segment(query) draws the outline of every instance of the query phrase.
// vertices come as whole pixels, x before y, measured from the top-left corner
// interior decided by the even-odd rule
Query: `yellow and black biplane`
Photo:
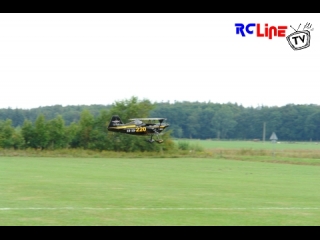
[[[167,118],[138,118],[128,119],[131,121],[127,123],[123,123],[118,115],[114,115],[111,120],[108,126],[108,131],[123,133],[135,135],[150,135],[150,139],[146,140],[151,143],[155,141],[161,144],[164,140],[160,139],[160,134],[163,130],[169,126],[169,124],[165,122]],[[156,139],[152,139],[154,135]]]

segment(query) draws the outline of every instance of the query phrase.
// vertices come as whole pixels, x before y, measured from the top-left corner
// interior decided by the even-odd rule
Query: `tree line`
[[[83,148],[105,150],[116,150],[122,147],[133,151],[140,149],[148,151],[159,150],[159,146],[149,145],[139,137],[115,135],[107,132],[106,125],[110,120],[112,115],[119,115],[124,122],[135,117],[166,117],[170,126],[166,137],[202,139],[231,139],[246,140],[255,139],[268,140],[274,131],[280,140],[295,141],[320,141],[320,106],[312,104],[308,105],[298,105],[290,104],[280,107],[270,107],[266,106],[248,107],[231,103],[222,104],[209,102],[205,103],[201,102],[158,102],[152,103],[148,100],[139,100],[136,96],[130,99],[121,101],[108,105],[72,106],[63,107],[59,105],[28,110],[16,109],[0,109],[0,147],[11,146],[18,148],[24,147],[41,148]],[[129,141],[131,145],[127,148],[117,142]]]
[[[295,141],[320,141],[320,106],[312,104],[308,105],[298,105],[290,104],[280,107],[275,106],[273,107],[264,106],[252,107],[244,107],[241,105],[229,103],[225,104],[190,102],[176,102],[172,104],[168,103],[159,103],[155,109],[151,112],[151,116],[163,116],[167,117],[173,130],[172,136],[179,138],[216,139],[226,139],[243,140],[258,139],[263,140],[263,136],[267,142],[274,131],[280,140]]]
[[[128,121],[133,116],[148,117],[150,110],[155,106],[148,100],[139,100],[135,96],[130,99],[116,102],[109,107],[102,107],[96,117],[88,108],[82,109],[79,115],[79,120],[74,120],[68,126],[61,114],[57,114],[54,118],[48,119],[43,112],[39,113],[34,122],[28,119],[24,119],[22,125],[14,126],[12,119],[0,120],[0,148],[27,149],[25,148],[42,149],[53,149],[76,148],[105,151],[123,151],[127,152],[144,151],[164,151],[172,149],[174,145],[170,138],[170,131],[166,132],[162,137],[165,141],[161,146],[158,144],[151,144],[147,142],[145,137],[126,135],[128,134],[109,133],[107,127],[111,119],[112,115],[120,115],[123,121]]]
[[[0,109],[0,120],[12,119],[12,127],[22,126],[26,119],[32,121],[30,122],[34,122],[40,114],[43,114],[47,120],[50,120],[57,117],[60,114],[66,125],[70,125],[73,122],[79,121],[81,113],[85,110],[88,110],[95,118],[100,114],[101,110],[109,110],[112,105],[95,105],[85,106],[87,105],[69,106],[55,105],[53,106],[48,106],[30,109],[14,109],[10,108],[4,109]]]

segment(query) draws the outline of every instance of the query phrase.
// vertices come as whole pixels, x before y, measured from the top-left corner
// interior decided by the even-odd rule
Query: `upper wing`
[[[150,120],[153,121],[157,121],[166,120],[166,118],[135,118],[131,119],[128,120],[139,120],[146,121]]]

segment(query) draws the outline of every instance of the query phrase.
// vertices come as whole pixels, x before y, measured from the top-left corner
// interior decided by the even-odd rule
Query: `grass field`
[[[56,158],[40,157],[10,157],[0,156],[0,225],[39,226],[49,225],[78,226],[130,226],[171,225],[175,226],[192,225],[227,226],[231,225],[246,226],[291,226],[320,225],[320,166],[283,164],[206,158],[73,158],[60,157]]]
[[[180,139],[175,141],[175,143],[184,147],[185,149],[187,145],[190,153],[189,155],[196,155],[192,149],[204,152],[210,157],[217,158],[261,162],[272,162],[292,164],[313,165],[320,166],[320,145],[316,142],[281,142],[273,143],[269,141],[264,142],[244,141],[223,141],[201,140]]]
[[[206,149],[220,148],[227,149],[256,149],[273,150],[277,151],[286,150],[320,150],[320,142],[295,142],[281,141],[274,143],[270,141],[264,141],[266,142],[261,141],[255,142],[250,140],[246,141],[232,141],[227,140],[223,141],[207,140],[182,139],[181,139],[176,139],[175,142],[177,143],[181,142],[188,143],[191,145],[197,145],[201,146]]]

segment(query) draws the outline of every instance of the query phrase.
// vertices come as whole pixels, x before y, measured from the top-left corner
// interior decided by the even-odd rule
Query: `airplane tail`
[[[123,123],[118,115],[113,115],[115,116],[112,116],[111,120],[108,126],[108,128],[117,126],[121,124],[123,124]]]

